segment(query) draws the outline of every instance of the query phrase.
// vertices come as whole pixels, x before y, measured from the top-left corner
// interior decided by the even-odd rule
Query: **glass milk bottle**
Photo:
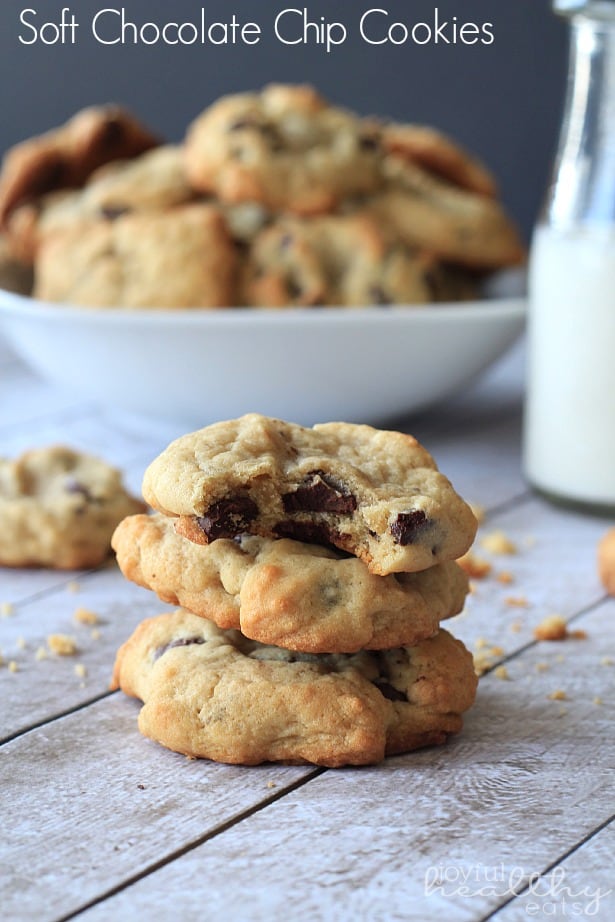
[[[554,0],[554,9],[569,18],[571,43],[567,99],[558,153],[544,213],[536,229],[531,249],[529,277],[528,382],[524,430],[524,459],[526,476],[533,487],[550,499],[594,511],[615,514],[615,0]]]

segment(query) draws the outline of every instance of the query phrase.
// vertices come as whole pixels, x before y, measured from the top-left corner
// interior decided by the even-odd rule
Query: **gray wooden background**
[[[88,33],[93,14],[114,4],[100,0],[1,0],[0,11],[0,151],[25,136],[55,125],[86,104],[114,100],[127,104],[171,140],[180,139],[187,123],[208,103],[222,93],[260,86],[271,80],[312,82],[336,101],[360,111],[431,123],[444,129],[481,155],[497,171],[504,199],[527,236],[541,202],[556,141],[565,84],[567,52],[566,27],[551,13],[549,0],[380,0],[376,4],[361,0],[304,0],[311,20],[318,21],[321,15],[355,27],[345,44],[328,54],[318,45],[285,47],[273,35],[272,24],[277,12],[296,5],[277,0],[205,0],[123,0],[126,16],[139,23],[193,20],[204,6],[209,21],[226,20],[234,11],[241,21],[255,20],[264,26],[263,40],[256,46],[101,46]],[[490,46],[436,45],[367,46],[355,32],[361,12],[375,7],[387,9],[393,22],[432,21],[437,6],[441,21],[492,22],[495,41]],[[77,45],[20,45],[19,34],[29,34],[19,23],[20,13],[28,7],[37,11],[36,22],[59,21],[61,7],[68,6],[82,24]]]

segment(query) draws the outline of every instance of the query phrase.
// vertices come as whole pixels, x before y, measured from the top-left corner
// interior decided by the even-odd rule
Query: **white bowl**
[[[253,411],[310,425],[319,421],[375,422],[422,409],[458,391],[510,346],[524,326],[525,298],[509,297],[460,304],[356,309],[287,309],[153,310],[95,309],[44,303],[1,291],[0,296],[0,325],[17,352],[37,371],[50,381],[74,388],[80,394],[109,407],[193,428]]]

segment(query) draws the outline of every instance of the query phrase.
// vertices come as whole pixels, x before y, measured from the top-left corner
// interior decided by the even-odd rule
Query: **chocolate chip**
[[[293,279],[289,279],[287,283],[287,288],[289,296],[291,300],[295,300],[299,299],[303,292],[303,288],[297,281]]]
[[[373,136],[363,136],[359,138],[359,145],[362,150],[369,151],[374,151],[378,150],[380,145],[377,137]]]
[[[154,661],[158,659],[169,650],[175,647],[183,647],[193,645],[200,645],[206,643],[205,639],[201,637],[188,637],[186,638],[182,638],[171,642],[156,649],[153,656]]]
[[[278,523],[273,529],[277,537],[283,538],[287,538],[310,544],[316,544],[331,548],[336,548],[335,541],[338,537],[338,533],[328,527],[326,523],[320,523],[292,520],[286,520]]]
[[[368,293],[370,301],[379,305],[388,305],[392,303],[391,299],[381,286],[372,286]]]
[[[407,695],[396,688],[388,682],[381,680],[376,680],[374,683],[383,696],[390,701],[401,701],[408,702]]]
[[[247,118],[243,118],[237,120],[230,125],[229,124],[228,130],[231,132],[239,131],[247,129],[258,128],[258,123],[254,122],[254,121]]]
[[[126,133],[125,125],[118,118],[109,118],[100,131],[99,141],[101,145],[109,149],[116,147],[124,140]]]
[[[402,546],[406,546],[413,543],[421,531],[425,528],[428,523],[426,514],[421,510],[417,510],[412,512],[400,513],[390,527],[390,531],[396,543]]]
[[[316,512],[329,512],[345,514],[353,512],[357,507],[357,501],[346,485],[339,482],[322,471],[311,471],[302,484],[294,491],[283,495],[282,500],[285,512],[292,512],[309,511]]]
[[[107,206],[102,206],[99,210],[100,216],[107,220],[112,221],[126,214],[131,212],[131,208],[127,206],[115,205],[109,205]]]
[[[65,481],[65,485],[64,487],[67,493],[83,496],[87,502],[91,502],[95,499],[88,488],[74,478],[69,478]]]
[[[219,538],[232,538],[246,532],[250,524],[258,516],[258,508],[255,502],[246,494],[239,494],[216,502],[207,510],[206,514],[200,517],[195,517],[195,521],[198,526],[211,541]]]

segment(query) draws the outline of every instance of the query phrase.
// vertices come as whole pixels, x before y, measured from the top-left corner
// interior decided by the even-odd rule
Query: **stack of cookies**
[[[272,85],[260,92],[231,95],[218,100],[193,122],[182,145],[164,144],[130,115],[114,105],[84,110],[62,127],[16,146],[6,155],[0,177],[0,261],[0,285],[32,287],[37,299],[100,307],[164,308],[357,306],[452,301],[475,298],[483,275],[520,262],[525,254],[516,230],[496,197],[495,179],[483,165],[444,135],[426,126],[393,123],[363,117],[330,104],[309,86]]]
[[[461,643],[439,627],[440,621],[461,612],[469,585],[457,562],[474,539],[476,523],[472,513],[421,445],[410,436],[347,423],[330,423],[307,428],[254,414],[219,423],[176,440],[147,468],[143,492],[156,514],[131,516],[118,525],[112,541],[124,576],[182,609],[144,621],[117,654],[113,685],[144,702],[139,721],[141,731],[169,748],[193,756],[246,765],[279,760],[333,766],[374,763],[388,755],[443,742],[462,727],[462,714],[473,702],[477,684],[471,656]]]

